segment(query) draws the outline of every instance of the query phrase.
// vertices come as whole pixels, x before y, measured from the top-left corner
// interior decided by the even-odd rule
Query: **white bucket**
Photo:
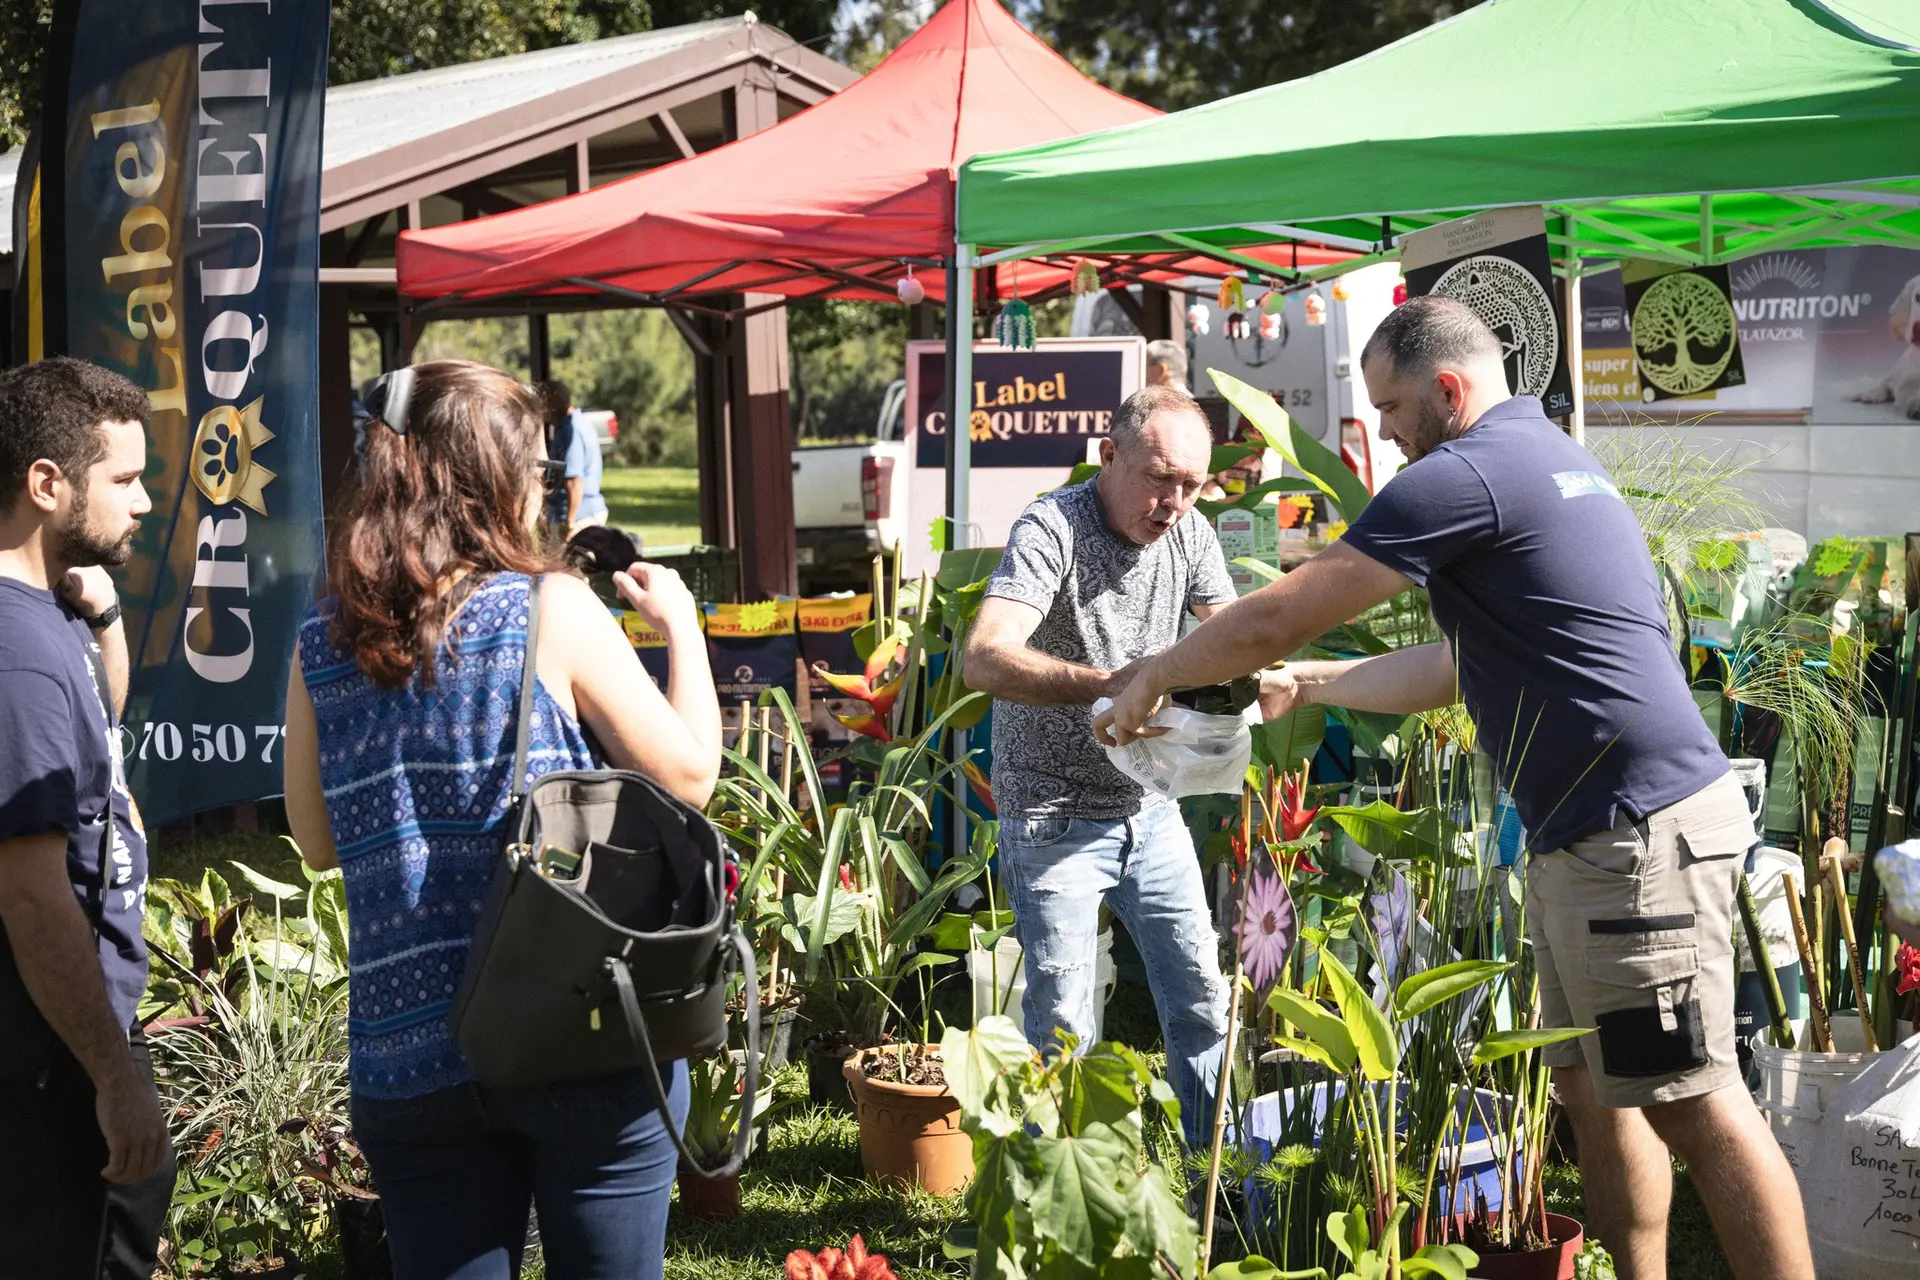
[[[1837,1052],[1831,1054],[1779,1048],[1764,1038],[1754,1042],[1754,1057],[1762,1078],[1756,1104],[1768,1114],[1771,1129],[1799,1180],[1812,1153],[1823,1117],[1839,1090],[1865,1070],[1878,1055],[1864,1051],[1864,1034],[1857,1018],[1850,1009],[1845,1016],[1832,1019],[1831,1031]]]
[[[976,947],[967,953],[975,1019],[998,1011],[1024,1029],[1024,996],[1026,981],[1023,952],[1010,931],[1001,938],[991,952]],[[1110,929],[1102,929],[1097,936],[1095,966],[1095,995],[1093,1005],[1093,1042],[1098,1043],[1103,1037],[1105,1005],[1115,984],[1116,976],[1111,956],[1112,934]],[[996,968],[998,981],[998,999],[996,995]]]

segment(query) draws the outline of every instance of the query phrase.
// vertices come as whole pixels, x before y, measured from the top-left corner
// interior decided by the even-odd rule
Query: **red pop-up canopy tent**
[[[700,155],[582,193],[497,216],[400,236],[397,257],[399,290],[416,299],[470,300],[516,295],[618,292],[644,302],[683,304],[697,294],[758,293],[893,300],[896,280],[909,270],[944,267],[954,245],[954,172],[975,153],[1037,143],[1149,119],[1159,112],[1091,82],[991,0],[957,0],[946,5],[869,75],[816,106],[772,128]],[[1105,283],[1220,272],[1221,267],[1164,255],[1106,264]],[[1031,296],[1062,284],[1067,267],[1030,262],[1003,267],[1002,290]],[[1310,266],[1347,256],[1305,249],[1275,261]],[[929,297],[944,297],[944,273],[928,269],[922,278]]]

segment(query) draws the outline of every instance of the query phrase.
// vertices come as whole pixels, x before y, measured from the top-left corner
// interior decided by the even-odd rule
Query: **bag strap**
[[[618,957],[608,957],[604,963],[617,993],[627,1029],[639,1052],[643,1078],[652,1092],[666,1130],[687,1170],[706,1180],[720,1180],[737,1174],[745,1163],[753,1138],[753,1122],[760,1070],[759,1004],[754,953],[743,932],[736,926],[728,934],[745,979],[746,1069],[743,1100],[732,1152],[724,1164],[709,1171],[687,1149],[682,1128],[677,1128],[668,1101],[668,1092],[660,1073],[627,963]]]
[[[531,574],[522,677],[519,691],[514,761],[510,789],[509,815],[515,813],[527,790],[526,779],[535,696],[536,676],[535,664],[540,613],[541,576]]]

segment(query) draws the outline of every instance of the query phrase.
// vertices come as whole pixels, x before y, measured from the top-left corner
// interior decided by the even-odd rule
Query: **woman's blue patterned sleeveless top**
[[[453,620],[438,663],[434,688],[380,689],[328,637],[337,601],[323,600],[302,620],[299,660],[317,717],[321,778],[347,897],[350,928],[350,1079],[356,1093],[379,1098],[410,1098],[472,1079],[447,1027],[451,1004],[497,862],[508,803],[530,591],[526,575],[497,573],[472,592]],[[581,727],[538,686],[528,760],[530,779],[555,770],[599,767]]]

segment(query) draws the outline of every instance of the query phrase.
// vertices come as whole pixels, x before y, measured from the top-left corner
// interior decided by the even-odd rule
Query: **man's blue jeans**
[[[548,1276],[561,1280],[660,1280],[668,1202],[678,1158],[650,1089],[637,1071],[546,1086],[496,1088],[469,1083],[408,1099],[352,1098],[352,1122],[382,1199],[395,1280],[505,1280],[518,1275],[530,1201],[537,1205]],[[676,1127],[683,1124],[688,1101],[687,1069],[676,1062],[662,1065]]]
[[[1212,1095],[1222,1059],[1227,996],[1198,862],[1190,836],[1175,804],[1156,804],[1131,817],[1112,819],[1010,819],[1002,823],[1000,855],[1018,937],[1025,956],[1025,1034],[1037,1048],[1052,1043],[1056,1027],[1074,1034],[1085,1048],[1092,1042],[1098,909],[1104,900],[1124,924],[1144,963],[1166,1045],[1169,1077],[1181,1105],[1183,1130],[1189,1146],[1203,1145],[1210,1125]]]

